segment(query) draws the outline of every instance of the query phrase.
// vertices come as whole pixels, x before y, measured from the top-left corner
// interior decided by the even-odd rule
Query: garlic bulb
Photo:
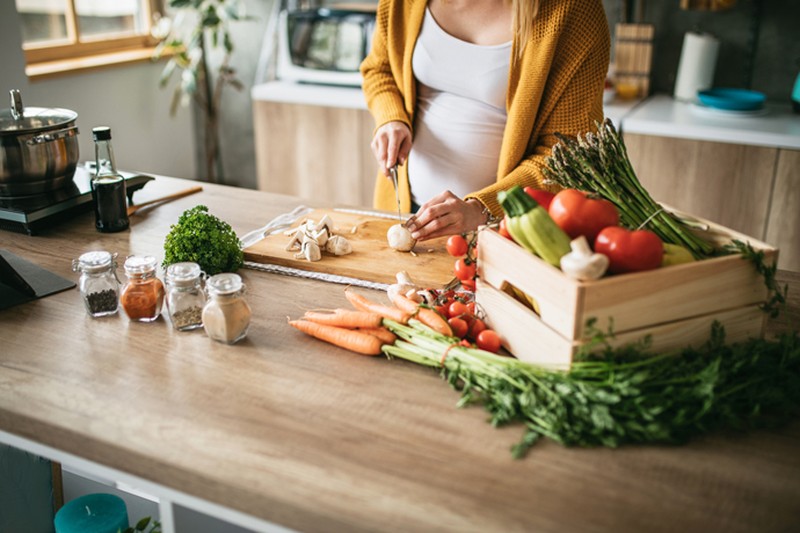
[[[388,229],[387,236],[387,240],[390,247],[395,250],[405,252],[410,252],[414,247],[417,241],[411,236],[411,232],[402,224],[395,224]]]

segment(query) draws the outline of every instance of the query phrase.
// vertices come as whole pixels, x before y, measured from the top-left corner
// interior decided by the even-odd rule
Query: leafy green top
[[[243,255],[238,238],[230,225],[208,212],[208,207],[201,204],[185,211],[180,217],[177,224],[171,226],[164,244],[164,260],[162,264],[165,267],[173,263],[186,261],[198,263],[205,274],[212,275],[222,272],[235,272],[243,265]]]

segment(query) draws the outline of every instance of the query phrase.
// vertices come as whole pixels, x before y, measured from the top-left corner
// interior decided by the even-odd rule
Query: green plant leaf
[[[138,521],[135,527],[136,532],[137,531],[144,531],[145,529],[149,524],[151,520],[151,517],[147,516],[149,517],[145,517]]]

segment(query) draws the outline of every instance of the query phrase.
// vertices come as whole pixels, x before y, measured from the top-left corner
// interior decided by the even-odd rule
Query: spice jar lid
[[[113,260],[113,256],[110,252],[104,251],[90,251],[81,255],[77,261],[73,261],[73,270],[90,273],[99,272],[108,269],[112,264]]]
[[[201,276],[202,272],[199,265],[193,262],[180,262],[169,265],[166,272],[166,280],[170,283],[177,285],[188,285],[192,284]]]
[[[126,259],[124,266],[125,272],[130,275],[143,274],[154,272],[158,261],[152,256],[131,256]]]
[[[207,282],[207,286],[210,293],[213,294],[225,295],[235,293],[239,291],[244,287],[240,275],[233,273],[222,273],[212,276]]]

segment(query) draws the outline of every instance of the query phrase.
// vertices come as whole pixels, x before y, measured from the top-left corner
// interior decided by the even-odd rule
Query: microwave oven
[[[375,5],[355,6],[350,3],[348,8],[327,7],[303,10],[285,10],[280,13],[278,25],[277,62],[276,74],[279,79],[299,82],[353,86],[361,86],[359,66],[370,50],[375,23]]]

